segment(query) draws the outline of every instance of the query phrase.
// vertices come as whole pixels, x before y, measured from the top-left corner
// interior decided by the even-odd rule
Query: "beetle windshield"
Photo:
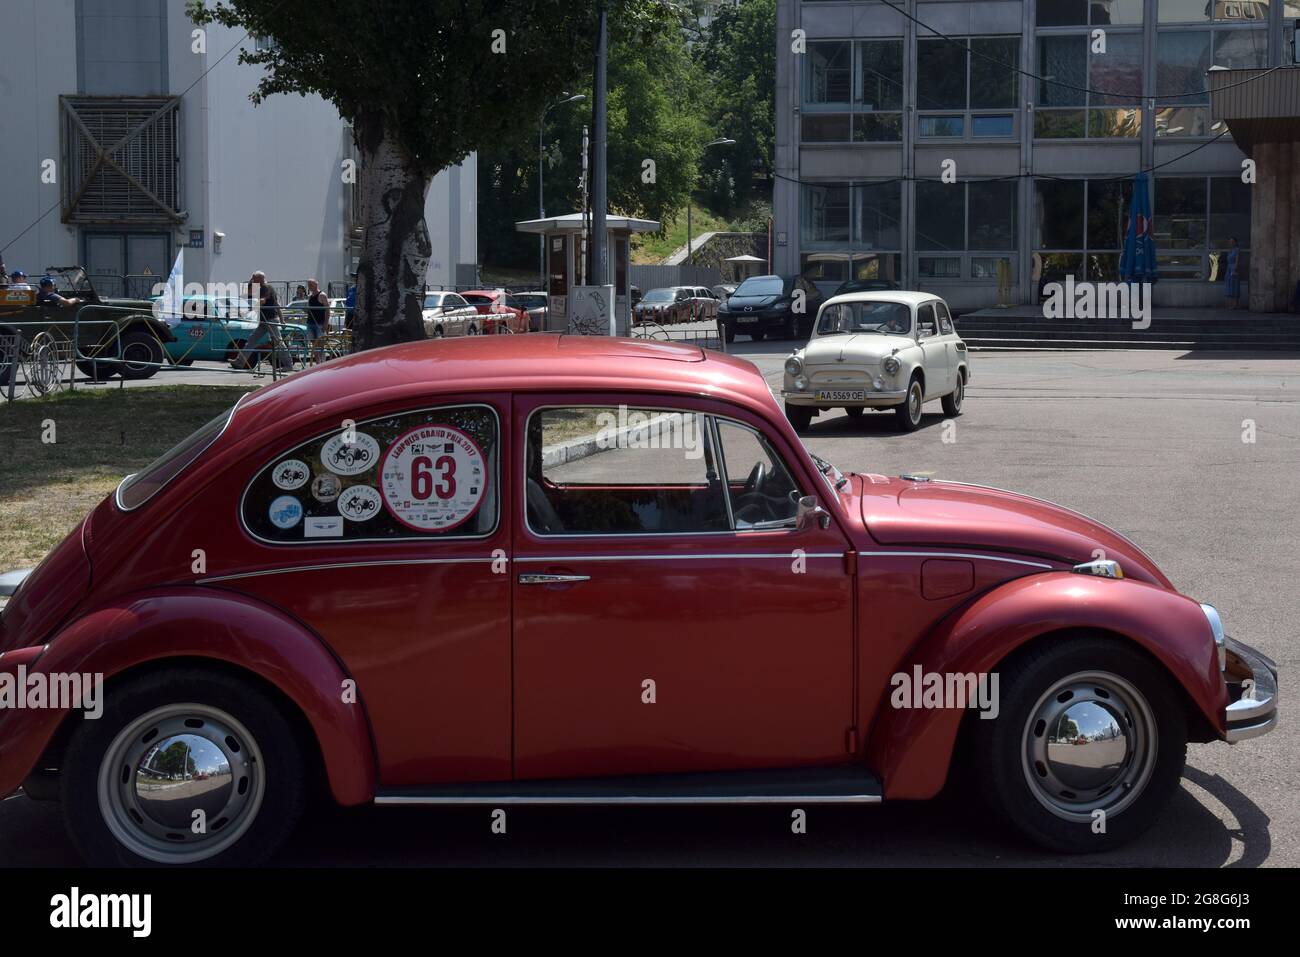
[[[127,477],[120,485],[116,494],[117,506],[126,512],[143,505],[166,484],[178,475],[201,456],[218,438],[228,423],[238,403],[207,423],[144,469]]]
[[[828,306],[822,311],[818,324],[818,335],[826,335],[840,333],[877,333],[887,335],[909,335],[911,331],[911,308],[903,303],[883,301],[838,302]]]

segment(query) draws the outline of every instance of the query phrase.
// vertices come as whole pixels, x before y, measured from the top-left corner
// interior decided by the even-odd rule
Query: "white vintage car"
[[[483,331],[479,311],[458,293],[443,291],[434,291],[426,294],[423,306],[422,315],[427,337],[438,338],[466,335],[478,335]]]
[[[956,333],[953,319],[944,301],[932,294],[900,291],[874,291],[842,294],[828,299],[821,307],[809,343],[786,359],[782,395],[787,416],[796,429],[805,429],[820,411],[842,407],[854,419],[866,409],[894,408],[900,431],[912,431],[920,425],[923,403],[941,397],[945,415],[959,415],[970,373],[968,348]]]

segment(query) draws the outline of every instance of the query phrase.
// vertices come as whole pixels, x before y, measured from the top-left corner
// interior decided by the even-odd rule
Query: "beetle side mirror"
[[[831,515],[821,506],[816,496],[809,495],[801,497],[798,501],[796,516],[796,529],[801,530],[806,530],[814,527],[825,528],[829,527]]]

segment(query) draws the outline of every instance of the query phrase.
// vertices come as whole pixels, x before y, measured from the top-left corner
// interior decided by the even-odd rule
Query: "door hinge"
[[[850,754],[856,753],[858,745],[858,735],[856,727],[849,727],[846,732],[846,751]]]
[[[857,574],[857,553],[852,551],[844,553],[844,566],[846,574],[853,575]]]

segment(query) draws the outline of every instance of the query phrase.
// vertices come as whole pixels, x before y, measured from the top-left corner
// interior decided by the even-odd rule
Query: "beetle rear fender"
[[[1135,580],[1116,580],[1065,572],[1052,572],[1016,579],[990,591],[944,620],[898,666],[899,673],[943,676],[994,673],[1006,656],[1037,638],[1052,640],[1055,633],[1083,630],[1111,634],[1139,645],[1164,667],[1210,727],[1221,730],[1228,693],[1219,668],[1212,634],[1198,603],[1176,592]],[[882,778],[888,798],[929,798],[943,787],[961,721],[968,710],[960,708],[893,707],[887,695],[877,705],[868,743],[867,764]]]
[[[333,798],[342,806],[372,801],[376,784],[375,754],[368,721],[358,694],[344,695],[348,674],[320,639],[299,621],[253,598],[213,588],[191,586],[153,590],[126,596],[86,614],[61,629],[28,673],[102,675],[106,683],[137,668],[183,659],[190,666],[198,659],[213,660],[255,675],[273,687],[298,709],[316,738]],[[48,709],[0,711],[0,737],[4,754],[0,764],[0,795],[16,788],[35,767],[69,710]]]

